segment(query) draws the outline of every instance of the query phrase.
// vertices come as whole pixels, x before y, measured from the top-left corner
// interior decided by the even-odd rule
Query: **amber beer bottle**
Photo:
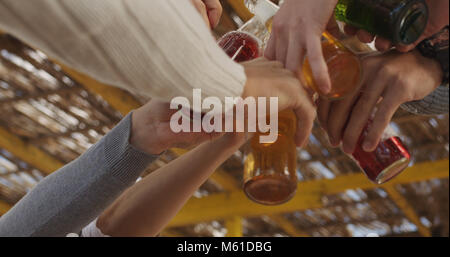
[[[319,89],[314,79],[313,73],[307,58],[305,58],[301,74],[304,83],[323,97],[332,100],[336,100],[344,98],[354,92],[359,88],[362,76],[362,68],[360,59],[337,39],[327,32],[322,34],[322,46],[324,57],[328,67],[331,83],[331,90],[326,94],[322,93]],[[266,0],[246,0],[245,2],[250,11],[257,12],[257,4]],[[271,26],[271,19],[267,20],[266,25]],[[276,10],[278,10],[279,6],[275,6]],[[274,16],[276,12],[271,15]]]
[[[362,77],[362,66],[360,60],[361,59],[348,49],[340,42],[326,31],[322,36],[322,45],[323,55],[328,67],[331,84],[331,90],[326,94],[322,93],[315,82],[312,70],[307,57],[302,68],[302,74],[303,82],[323,97],[332,100],[338,100],[346,97],[359,89]]]
[[[424,0],[339,0],[335,10],[335,16],[337,20],[344,22],[360,29],[363,29],[371,33],[385,38],[390,40],[394,43],[407,45],[416,42],[425,30],[428,20],[428,10],[427,5]]]
[[[258,203],[268,205],[274,205],[283,203],[294,197],[297,187],[297,176],[296,172],[297,158],[296,146],[294,142],[294,136],[296,129],[296,117],[292,110],[285,110],[279,113],[278,130],[278,137],[275,142],[265,143],[260,142],[260,136],[265,134],[257,132],[244,148],[245,148],[243,185],[244,191],[248,198]],[[269,1],[264,0],[256,3],[254,11],[255,16],[238,30],[225,34],[218,42],[219,46],[233,59],[238,62],[248,61],[260,56],[270,35],[266,24],[279,8]]]

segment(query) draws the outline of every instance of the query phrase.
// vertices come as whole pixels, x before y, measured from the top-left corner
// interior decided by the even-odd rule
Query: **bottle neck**
[[[269,31],[263,22],[258,16],[254,16],[252,19],[245,23],[242,27],[237,30],[251,35],[258,39],[259,42],[262,48],[263,46],[263,49],[270,37],[270,33]]]
[[[425,29],[428,21],[428,8],[426,3],[422,0],[415,1],[411,1],[400,11],[398,15],[399,15],[395,25],[397,29],[396,34],[398,38],[396,40],[401,43],[407,45],[414,43],[417,39],[421,36]]]
[[[279,9],[279,7],[268,0],[246,0],[246,3],[250,10],[252,12],[256,15],[243,25],[238,31],[249,33],[257,38],[261,41],[261,46],[264,48],[270,37],[271,20],[275,15]]]
[[[341,21],[360,29],[363,29],[373,34],[389,39],[395,44],[410,44],[416,41],[423,33],[427,24],[428,18],[428,9],[425,0],[392,0],[386,1],[376,0],[339,0],[335,12],[335,16],[337,20]]]

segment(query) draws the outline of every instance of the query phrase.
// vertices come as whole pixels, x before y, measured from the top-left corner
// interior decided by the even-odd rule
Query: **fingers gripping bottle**
[[[375,114],[377,110],[375,110],[367,124],[362,134],[360,136],[356,148],[351,156],[352,158],[358,165],[369,179],[376,184],[382,184],[387,182],[394,178],[407,168],[410,162],[411,157],[409,151],[400,138],[393,129],[391,125],[384,131],[381,140],[373,152],[368,152],[364,151],[362,146],[367,135],[372,125]]]
[[[357,28],[365,30],[375,35],[388,39],[395,44],[409,45],[417,41],[424,32],[428,22],[429,14],[427,3],[423,0],[339,0],[335,10],[335,15],[336,19],[351,25]]]
[[[265,143],[260,143],[260,135],[266,135],[263,133],[257,132],[255,136],[249,141],[245,147],[243,186],[245,192],[249,199],[261,204],[270,205],[275,205],[284,203],[292,198],[295,194],[297,187],[297,176],[296,172],[297,158],[296,146],[294,140],[297,120],[295,115],[292,110],[285,110],[278,114],[278,137],[275,142]],[[218,43],[231,58],[237,62],[242,62],[251,60],[261,56],[265,45],[270,35],[267,25],[278,9],[278,7],[269,1],[264,0],[256,3],[254,10],[255,16],[240,28],[239,30],[228,33],[221,38]]]
[[[319,89],[314,79],[313,72],[309,63],[308,58],[305,58],[301,74],[304,83],[323,97],[332,100],[336,100],[344,98],[359,89],[362,77],[362,68],[360,59],[337,39],[327,32],[322,34],[322,47],[324,58],[327,64],[331,81],[331,90],[326,94],[322,93]],[[268,1],[266,0],[246,0],[247,5],[251,11],[257,11],[257,4],[262,1]],[[268,25],[271,25],[271,19],[268,20]],[[277,5],[276,8],[280,8]]]

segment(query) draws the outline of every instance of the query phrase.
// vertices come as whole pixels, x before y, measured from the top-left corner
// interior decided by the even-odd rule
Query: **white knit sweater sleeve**
[[[104,83],[120,87],[139,95],[169,100],[177,96],[192,98],[192,89],[197,88],[202,89],[203,96],[216,96],[223,100],[225,96],[236,96],[241,95],[246,78],[243,67],[230,60],[217,45],[206,25],[188,0],[14,0],[0,0],[0,29],[16,36],[32,46],[41,50],[51,57]]]

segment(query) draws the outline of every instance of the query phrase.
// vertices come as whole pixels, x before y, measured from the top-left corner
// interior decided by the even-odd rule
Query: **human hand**
[[[377,105],[377,110],[371,126],[363,144],[363,149],[368,152],[375,150],[385,129],[389,124],[394,114],[401,104],[411,101],[423,99],[439,86],[443,75],[439,63],[434,60],[424,57],[417,51],[404,54],[396,52],[390,52],[383,55],[365,58],[362,62],[364,72],[362,82],[362,89],[345,99],[333,102],[320,99],[318,105],[318,117],[322,127],[327,131],[331,145],[337,147],[342,142],[344,152],[352,155],[358,140]]]
[[[449,0],[426,0],[429,10],[429,20],[426,28],[422,36],[413,44],[405,46],[406,45],[395,45],[396,49],[401,52],[407,52],[412,50],[421,42],[437,33],[447,25],[449,24]],[[357,35],[360,41],[364,43],[369,43],[374,42],[375,36],[363,30],[359,30],[349,25],[345,25],[345,30],[346,34],[351,35]],[[376,37],[375,44],[376,48],[380,51],[386,51],[393,47],[392,42],[384,38]]]
[[[242,98],[253,97],[266,97],[267,100],[271,97],[278,97],[278,111],[289,109],[293,109],[297,117],[298,125],[296,135],[296,142],[297,146],[303,146],[307,141],[311,132],[316,115],[316,111],[312,100],[312,96],[307,91],[300,83],[300,82],[293,72],[283,68],[283,64],[277,61],[269,61],[264,58],[260,58],[253,61],[243,63],[247,77],[247,82],[244,89]],[[267,106],[265,110],[270,110]]]
[[[214,28],[218,25],[223,9],[219,0],[191,0],[192,3],[197,10],[200,14],[209,28]]]
[[[158,100],[153,99],[143,106],[133,112],[132,119],[132,124],[130,140],[130,144],[140,150],[150,154],[159,154],[168,149],[176,147],[186,149],[197,145],[207,140],[210,140],[220,136],[220,133],[208,133],[204,132],[194,133],[183,132],[177,133],[173,132],[170,126],[171,116],[179,110],[170,109],[170,103],[166,103]]]
[[[294,72],[301,71],[301,67],[305,56],[307,56],[312,69],[314,77],[319,89],[326,95],[331,89],[331,83],[328,72],[328,68],[323,56],[321,40],[322,34],[324,32],[329,21],[332,16],[337,0],[286,0],[273,20],[272,34],[265,53],[266,57],[272,60],[277,60],[283,63],[286,68]]]

